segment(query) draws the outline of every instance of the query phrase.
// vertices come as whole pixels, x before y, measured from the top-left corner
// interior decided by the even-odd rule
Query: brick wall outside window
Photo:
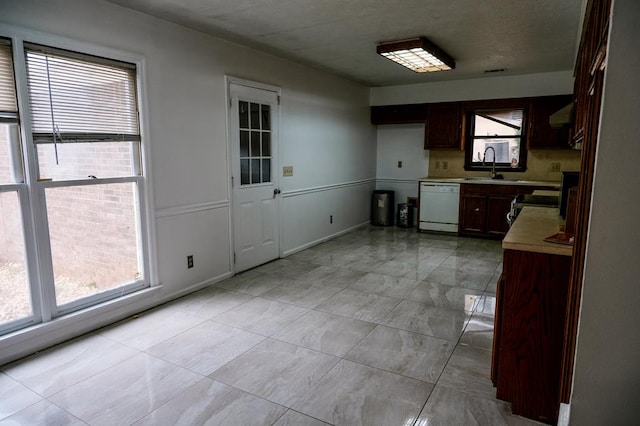
[[[136,280],[138,272],[136,229],[138,222],[135,216],[135,183],[119,183],[55,188],[46,189],[46,197],[54,270],[57,282],[60,276],[83,284],[95,286],[98,291]],[[77,168],[80,164],[82,170],[91,170],[93,174],[100,177],[102,171],[123,175],[131,175],[131,155],[129,147],[96,143],[83,150],[82,156],[60,156],[60,165],[56,166],[50,150],[45,153],[39,151],[40,170],[53,170],[66,167]],[[19,207],[14,192],[0,194],[0,267],[3,262],[22,263],[23,246]],[[0,132],[0,146],[7,145],[5,132]],[[7,182],[6,171],[0,166],[0,180]],[[2,156],[8,154],[0,148],[0,165],[6,164]]]

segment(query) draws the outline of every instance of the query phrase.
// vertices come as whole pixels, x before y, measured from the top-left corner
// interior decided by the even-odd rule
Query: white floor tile
[[[401,228],[366,226],[320,245],[238,275],[163,306],[3,367],[0,377],[0,422],[12,424],[108,425],[195,424],[303,426],[340,425],[431,425],[486,424],[526,425],[537,424],[509,413],[508,405],[497,400],[489,378],[495,304],[495,283],[501,274],[501,250],[499,242],[423,233]]]

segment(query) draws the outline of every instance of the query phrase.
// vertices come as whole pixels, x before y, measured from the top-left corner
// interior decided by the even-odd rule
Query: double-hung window
[[[12,305],[23,305],[21,314],[0,318],[0,332],[4,324],[31,315],[35,322],[52,318],[136,291],[149,285],[149,265],[145,216],[144,174],[138,109],[137,72],[134,64],[23,42],[25,100],[28,104],[28,117],[23,117],[30,144],[21,151],[19,143],[10,138],[11,169],[15,180],[22,179],[32,200],[24,209],[30,210],[23,216],[33,221],[35,233],[30,241],[28,228],[22,224],[26,251],[32,246],[38,260],[36,265],[33,259],[25,261],[32,274],[23,274],[31,291],[27,296],[30,306],[14,298],[7,289],[7,296]],[[2,271],[15,262],[5,260],[0,248],[0,281],[2,288],[16,287],[15,273],[5,280]],[[0,103],[8,89],[0,84]],[[16,167],[26,171],[23,175],[15,172]]]
[[[25,183],[21,140],[19,127],[20,123],[14,74],[13,53],[10,40],[0,38],[0,302],[0,330],[7,328],[6,324],[12,324],[14,327],[30,323],[35,314],[33,308],[32,294],[28,278],[29,274],[25,241],[25,215],[28,211],[28,189]]]
[[[465,170],[490,170],[495,160],[496,169],[502,171],[526,171],[525,117],[525,108],[513,108],[511,109],[476,110],[468,113],[468,126]]]

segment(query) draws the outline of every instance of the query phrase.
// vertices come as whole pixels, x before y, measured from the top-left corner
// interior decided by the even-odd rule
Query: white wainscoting
[[[0,365],[114,322],[202,288],[231,276],[230,244],[229,235],[229,200],[189,205],[156,210],[155,215],[158,246],[157,250],[160,284],[141,291],[69,314],[50,322],[29,327],[0,337]],[[186,257],[188,253],[194,255],[194,268],[187,269]]]
[[[8,362],[152,307],[197,290],[231,276],[230,201],[219,201],[165,208],[156,210],[157,253],[160,285],[74,313],[50,323],[38,325],[0,338],[0,364]],[[281,256],[283,257],[339,236],[366,224],[370,221],[370,210],[371,196],[377,181],[372,178],[363,180],[283,192],[280,205],[281,235]],[[194,255],[194,268],[187,269],[186,255]],[[333,216],[333,223],[329,223],[329,216]]]
[[[284,257],[341,235],[366,224],[370,221],[370,206],[372,193],[375,188],[375,178],[283,192],[280,206],[281,256]],[[332,215],[334,223],[330,223]]]
[[[228,277],[232,275],[230,228],[230,200],[217,201],[162,209],[156,211],[158,267],[160,281],[164,288],[164,295],[177,297]],[[187,255],[193,255],[194,268],[187,268]]]
[[[160,209],[156,210],[155,217],[158,218],[188,214],[202,211],[211,210],[218,208],[228,208],[230,204],[230,200],[221,200],[221,201],[192,204],[188,205],[165,208]]]

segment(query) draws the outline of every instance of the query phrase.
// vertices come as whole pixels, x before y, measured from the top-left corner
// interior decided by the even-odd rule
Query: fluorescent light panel
[[[443,51],[425,38],[420,36],[420,38],[395,42],[381,44],[377,46],[377,53],[415,72],[432,72],[449,70],[455,68],[455,63],[453,59]]]

